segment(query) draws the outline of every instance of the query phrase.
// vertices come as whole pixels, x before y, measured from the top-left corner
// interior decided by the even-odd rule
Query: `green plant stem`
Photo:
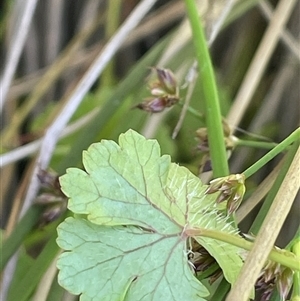
[[[300,272],[296,270],[293,276],[293,287],[292,298],[300,298]],[[300,257],[300,242],[299,235],[296,244],[295,242],[292,248],[292,252],[297,256]],[[299,263],[298,264],[299,266]]]
[[[300,128],[298,128],[290,135],[284,140],[270,151],[264,156],[254,164],[243,172],[244,175],[246,179],[250,177],[251,176],[263,166],[277,155],[283,151],[291,144],[300,138]]]
[[[231,12],[224,22],[223,28],[225,28],[229,25],[233,23],[234,21],[242,16],[248,11],[249,11],[258,4],[259,0],[244,0],[242,1],[238,1],[234,6]]]
[[[122,1],[120,0],[116,0],[112,1],[109,1],[108,6],[106,22],[106,26],[105,33],[107,39],[111,38],[117,29],[119,24],[119,18],[122,5]]]
[[[229,290],[231,285],[227,282],[225,278],[224,277],[218,286],[214,293],[210,298],[209,300],[216,300],[221,301],[219,300],[224,300],[224,299],[228,293]]]
[[[42,211],[42,206],[32,206],[23,217],[17,225],[11,234],[0,246],[0,252],[1,256],[0,265],[1,270],[4,268],[8,261],[11,257],[17,250],[23,242],[24,238],[30,231],[37,222]]]
[[[271,149],[277,146],[277,144],[276,143],[268,142],[257,141],[247,140],[237,139],[235,143],[236,146],[247,146],[255,148],[266,149]]]
[[[25,301],[30,300],[30,296],[38,284],[41,278],[59,251],[59,249],[56,243],[56,233],[54,232],[52,236],[45,246],[42,251],[37,258],[20,283],[18,283],[18,287],[13,288],[10,293],[8,301],[12,301],[16,300],[21,301]]]
[[[105,37],[107,40],[111,38],[116,31],[118,27],[119,23],[120,11],[121,11],[122,1],[120,0],[115,0],[113,1],[108,1],[107,15],[106,22],[105,33]],[[112,86],[114,83],[114,72],[115,64],[114,60],[111,60],[103,73],[102,78],[102,82],[103,86]]]
[[[206,279],[207,278],[210,276],[219,269],[220,269],[220,266],[216,263],[218,262],[214,262],[212,265],[203,272],[199,273],[199,275],[197,275],[197,279],[200,280]]]
[[[283,164],[277,177],[268,194],[253,223],[252,224],[251,228],[249,229],[249,233],[255,234],[256,236],[266,216],[281,185],[291,164],[299,146],[299,142],[292,145],[292,146],[289,151],[285,156],[285,158]]]
[[[207,128],[210,151],[210,156],[212,164],[214,178],[228,175],[229,171],[225,146],[221,112],[219,102],[217,89],[212,65],[204,32],[201,23],[196,4],[194,0],[185,0],[187,14],[190,22],[193,35],[194,44],[199,70],[203,85],[203,90],[205,97],[204,103],[205,105],[205,116]]]
[[[186,232],[187,235],[195,237],[196,236],[206,237],[214,239],[228,243],[249,251],[252,249],[253,243],[235,235],[230,234],[219,231],[208,229],[202,228],[187,229]],[[271,260],[297,271],[300,271],[299,260],[293,256],[286,256],[290,253],[284,253],[280,250],[272,249],[268,257]]]
[[[248,300],[252,286],[254,286],[258,277],[259,277],[261,271],[265,264],[283,225],[291,208],[299,188],[299,184],[297,175],[298,173],[298,164],[300,161],[300,150],[299,147],[296,153],[285,177],[262,224],[260,230],[246,259],[240,271],[239,276],[233,285],[231,290],[227,297],[227,300],[234,300],[241,296],[241,300]],[[297,268],[299,268],[299,264],[297,263]]]
[[[197,110],[190,106],[189,105],[187,111],[193,115],[195,117],[201,120],[204,120],[204,118],[203,114],[199,113]],[[181,102],[179,102],[178,105],[182,107],[185,105]]]

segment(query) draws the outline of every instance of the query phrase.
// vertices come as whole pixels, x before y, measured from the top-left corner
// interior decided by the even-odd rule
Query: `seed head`
[[[273,292],[276,286],[282,301],[285,301],[292,285],[293,277],[293,272],[290,268],[283,266],[278,263],[273,262],[269,260],[268,262],[261,272],[259,277],[256,283],[256,288],[264,293],[262,295],[261,301],[269,301]]]
[[[230,175],[225,177],[217,178],[211,181],[210,184],[205,192],[206,194],[210,194],[214,193],[218,191],[220,192],[216,200],[218,204],[222,202],[227,201],[227,210],[228,214],[230,214],[237,210],[243,198],[245,191],[245,186],[244,184],[245,178],[243,174],[236,174]]]
[[[152,96],[147,98],[141,103],[135,106],[135,107],[148,112],[155,113],[163,111],[165,108],[170,107],[177,103],[179,100],[179,91],[174,74],[168,69],[164,69],[153,67],[152,70],[153,76],[151,76],[155,78],[151,78],[148,83],[148,87]]]
[[[42,190],[40,194],[36,198],[34,204],[44,207],[44,211],[42,217],[39,222],[39,225],[42,227],[58,218],[62,214],[67,210],[67,199],[61,190],[60,185],[58,179],[58,175],[53,172],[51,172],[44,170],[40,170],[38,174],[38,178],[41,182]]]

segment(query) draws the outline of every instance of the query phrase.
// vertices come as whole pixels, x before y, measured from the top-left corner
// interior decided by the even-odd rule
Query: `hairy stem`
[[[225,242],[236,246],[249,251],[252,249],[253,243],[235,235],[230,234],[219,231],[209,229],[199,228],[195,228],[191,229],[187,229],[185,233],[189,236],[198,236],[207,237]],[[267,258],[271,260],[281,264],[292,269],[296,271],[300,271],[299,260],[289,252],[287,251],[283,253],[281,250],[277,250],[273,248]],[[288,253],[292,256],[287,256]]]

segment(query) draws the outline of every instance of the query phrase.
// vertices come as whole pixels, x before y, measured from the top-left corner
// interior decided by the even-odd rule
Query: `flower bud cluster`
[[[230,214],[237,210],[243,198],[245,191],[245,178],[243,174],[234,174],[225,177],[217,178],[211,181],[210,180],[210,184],[205,192],[207,194],[211,194],[219,191],[220,192],[216,200],[218,204],[222,202],[227,201],[227,210],[228,214]]]
[[[57,174],[44,170],[40,170],[38,174],[38,178],[44,191],[39,195],[38,195],[35,201],[35,204],[40,205],[45,207],[40,223],[41,227],[57,219],[62,213],[66,211],[67,207],[67,200],[66,196],[62,193],[59,182]]]
[[[199,128],[196,132],[196,136],[197,144],[196,149],[201,152],[203,156],[202,157],[201,163],[199,169],[199,174],[203,172],[208,171],[212,169],[211,165],[210,156],[210,150],[208,136],[207,128],[205,127],[201,127],[203,128]],[[224,137],[224,142],[228,156],[230,155],[236,144],[237,139],[232,133],[231,129],[225,120],[223,118],[222,122]]]
[[[154,79],[150,80],[148,84],[148,87],[152,96],[147,98],[141,103],[135,106],[140,109],[148,112],[155,113],[163,111],[165,108],[170,107],[177,103],[179,100],[179,91],[175,77],[173,73],[168,69],[164,69],[153,67],[152,71],[154,75]]]
[[[203,152],[209,152],[209,146],[207,128],[203,127],[204,128],[199,128],[196,132],[196,138],[198,141],[197,149]],[[231,151],[234,148],[235,144],[236,137],[232,135],[231,130],[227,123],[224,119],[222,123],[223,128],[224,138],[224,142],[227,150]]]
[[[193,266],[196,273],[200,273],[207,272],[210,268],[211,272],[207,273],[207,277],[210,284],[214,283],[219,277],[223,275],[222,269],[220,267],[217,263],[214,257],[212,257],[206,249],[197,242],[194,239],[192,243],[193,249],[193,255],[191,259],[190,257],[190,260]],[[217,266],[214,268],[212,267]]]
[[[293,280],[293,270],[287,267],[283,266],[278,263],[272,261],[268,261],[268,262],[264,268],[261,272],[259,277],[256,283],[256,289],[262,291],[261,301],[269,301],[275,288],[276,287],[282,301],[285,301],[291,288]]]

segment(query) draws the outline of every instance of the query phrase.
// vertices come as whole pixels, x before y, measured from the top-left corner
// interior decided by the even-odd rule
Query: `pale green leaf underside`
[[[194,237],[200,245],[204,246],[207,251],[213,256],[218,263],[222,269],[226,280],[230,283],[234,283],[238,275],[243,262],[239,254],[241,253],[241,249],[233,245],[220,241],[206,237],[200,237],[196,236]],[[205,214],[202,208],[201,203],[193,200],[191,203],[190,215],[194,218],[190,221],[195,228],[202,228],[205,224],[204,228],[208,229],[212,229],[232,234],[237,236],[237,229],[221,214],[216,214],[213,216],[209,214]]]
[[[170,156],[160,156],[160,148],[156,140],[147,140],[136,132],[130,130],[119,137],[119,145],[112,141],[103,140],[90,146],[83,156],[83,162],[86,172],[75,168],[68,169],[66,174],[60,178],[62,190],[69,198],[68,208],[76,214],[86,214],[89,221],[69,219],[60,226],[58,243],[61,248],[70,251],[61,256],[58,266],[60,270],[59,278],[62,285],[73,293],[82,293],[81,301],[102,300],[116,301],[123,300],[122,296],[127,296],[124,300],[137,301],[142,300],[147,301],[200,300],[208,291],[195,279],[190,269],[186,254],[186,236],[184,230],[188,228],[207,228],[234,233],[234,229],[226,220],[225,216],[218,216],[214,206],[214,196],[204,194],[206,187],[202,185],[201,181],[185,168],[170,162]],[[241,265],[238,249],[233,247],[227,252],[228,245],[201,237],[201,244],[216,258],[224,272],[226,279],[231,283],[235,280]],[[117,249],[120,253],[116,259],[109,257]],[[141,299],[145,286],[151,292]],[[101,261],[101,256],[108,256],[108,261]],[[73,266],[72,261],[76,262],[76,270]],[[104,239],[109,234],[109,242]],[[96,284],[92,290],[92,282]],[[237,268],[232,270],[232,264]],[[161,268],[152,268],[158,265]]]
[[[81,301],[99,300],[112,301],[124,300],[129,301],[139,300],[146,301],[172,300],[176,301],[189,300],[205,300],[200,297],[208,295],[207,290],[193,275],[186,261],[185,250],[185,241],[176,235],[165,236],[160,234],[150,232],[146,233],[142,230],[135,227],[107,227],[94,224],[86,220],[81,219],[67,218],[58,228],[59,237],[57,241],[61,248],[72,252],[65,252],[59,259],[57,265],[60,270],[59,277],[60,284],[76,295],[82,293]]]
[[[96,143],[90,146],[83,156],[83,162],[86,172],[75,168],[68,169],[66,174],[60,178],[62,189],[66,195],[70,197],[68,208],[75,213],[88,214],[88,219],[94,223],[104,225],[135,225],[165,233],[177,233],[189,224],[189,202],[194,198],[201,203],[201,208],[210,207],[214,205],[214,198],[203,195],[205,188],[197,177],[190,173],[187,169],[170,162],[170,156],[160,156],[160,149],[156,140],[148,140],[131,130],[121,135],[119,141],[120,146],[114,142],[105,140],[100,143]]]

